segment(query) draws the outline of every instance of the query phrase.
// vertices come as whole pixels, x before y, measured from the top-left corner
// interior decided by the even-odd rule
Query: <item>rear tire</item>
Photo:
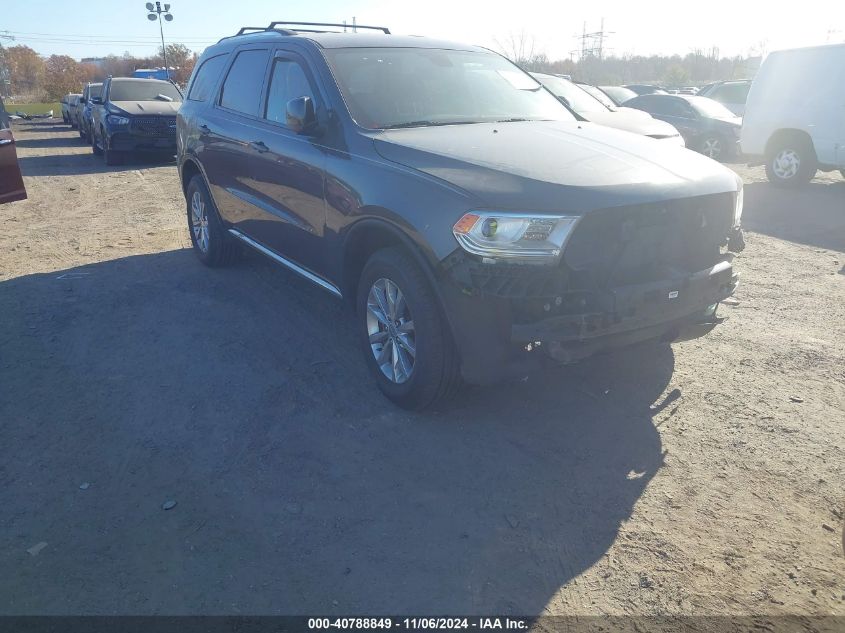
[[[811,142],[799,136],[785,138],[773,144],[766,157],[766,173],[768,180],[774,184],[782,186],[800,186],[809,183],[815,175],[817,170],[817,160]]]
[[[439,304],[426,276],[411,256],[402,249],[392,247],[380,250],[372,255],[363,269],[358,287],[356,305],[357,330],[366,362],[382,393],[399,406],[406,409],[419,410],[429,407],[454,393],[461,384],[459,358],[447,324],[441,313]],[[393,292],[394,302],[379,302]]]
[[[202,263],[210,267],[220,267],[228,265],[235,261],[240,253],[240,246],[228,232],[219,215],[203,178],[199,175],[195,175],[189,182],[186,192],[186,206],[188,227],[194,252]]]

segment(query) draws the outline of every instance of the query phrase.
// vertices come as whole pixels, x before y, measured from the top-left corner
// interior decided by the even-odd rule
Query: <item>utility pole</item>
[[[147,18],[151,21],[159,21],[162,50],[164,62],[164,66],[167,78],[170,79],[170,74],[167,59],[165,42],[163,36],[162,15],[164,16],[164,20],[169,22],[175,19],[170,12],[170,4],[164,4],[162,8],[161,2],[157,1],[154,3],[150,2],[146,3],[146,8],[148,12]]]
[[[7,30],[3,32],[0,32],[0,96],[5,97],[9,97],[11,94],[11,79],[10,72],[5,62],[5,56],[3,53],[3,46],[1,41],[4,40],[15,41],[15,37],[9,34]]]

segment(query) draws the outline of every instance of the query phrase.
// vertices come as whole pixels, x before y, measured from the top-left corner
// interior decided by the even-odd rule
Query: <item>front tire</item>
[[[719,135],[714,134],[710,135],[706,135],[701,141],[699,145],[699,152],[714,160],[721,161],[729,158],[729,153],[727,143],[723,137]]]
[[[93,154],[96,156],[101,156],[103,152],[101,147],[97,143],[97,136],[95,128],[92,127],[90,134],[91,145]]]
[[[239,253],[239,246],[227,231],[218,213],[202,176],[196,175],[190,180],[186,190],[187,218],[192,245],[195,253],[202,263],[210,267],[221,267],[232,263],[237,257]]]
[[[390,247],[376,252],[370,257],[361,275],[357,295],[357,328],[366,362],[382,393],[399,406],[406,409],[419,410],[429,407],[455,392],[460,384],[459,360],[448,326],[441,313],[438,301],[424,273],[410,255],[398,248]]]
[[[817,160],[811,144],[808,140],[799,137],[783,139],[774,145],[767,155],[766,162],[766,173],[768,180],[774,184],[784,186],[799,186],[809,183],[815,175],[817,170]]]

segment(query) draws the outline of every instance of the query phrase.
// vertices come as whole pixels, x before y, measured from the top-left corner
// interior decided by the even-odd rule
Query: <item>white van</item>
[[[765,164],[767,176],[771,182],[790,185],[808,183],[818,170],[828,171],[839,170],[845,175],[845,43],[773,52],[766,58],[754,80],[747,100],[741,135],[741,148],[751,164]]]

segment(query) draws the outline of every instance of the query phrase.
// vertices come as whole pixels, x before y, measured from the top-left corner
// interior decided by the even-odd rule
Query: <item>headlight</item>
[[[127,125],[129,122],[129,118],[127,117],[112,114],[108,114],[107,119],[108,123],[115,125]]]
[[[453,227],[453,233],[462,248],[466,251],[484,258],[531,263],[550,263],[558,259],[565,243],[577,221],[577,217],[537,214],[502,213],[475,211],[464,215]]]
[[[735,198],[734,221],[734,226],[736,227],[740,226],[743,209],[744,195],[743,190],[743,186],[742,182],[739,182],[739,188],[736,194]]]

